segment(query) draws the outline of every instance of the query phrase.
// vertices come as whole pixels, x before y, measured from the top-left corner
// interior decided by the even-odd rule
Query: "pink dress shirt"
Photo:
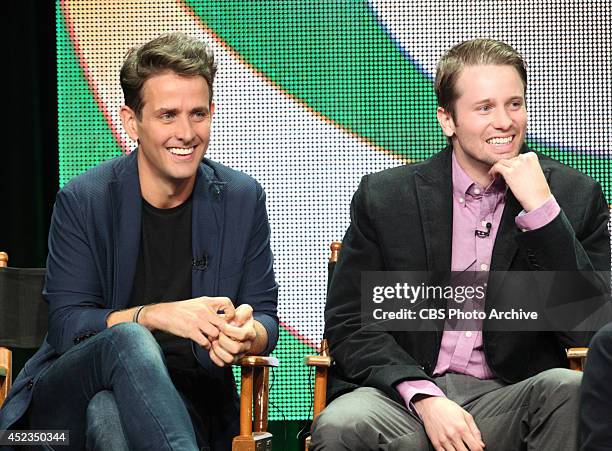
[[[452,159],[453,206],[452,250],[451,271],[489,271],[493,248],[505,205],[507,186],[501,177],[485,188],[473,182],[459,164],[453,152]],[[437,362],[433,375],[440,376],[448,372],[470,375],[480,379],[490,379],[494,376],[486,361],[483,350],[482,328],[478,327],[476,331],[444,331]],[[535,230],[549,223],[560,213],[560,207],[552,195],[544,204],[528,213],[523,211],[515,219],[515,224],[523,231]],[[411,400],[416,395],[444,396],[443,392],[432,382],[425,380],[402,381],[395,386],[408,407],[412,408]],[[484,238],[475,235],[475,230],[487,231],[487,223],[491,223],[490,234]]]

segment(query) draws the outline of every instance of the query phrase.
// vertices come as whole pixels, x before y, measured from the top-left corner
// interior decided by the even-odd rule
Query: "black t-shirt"
[[[134,282],[129,306],[137,306],[162,302],[169,302],[190,299],[192,295],[191,276],[192,265],[191,236],[191,224],[192,202],[190,197],[186,202],[176,207],[168,209],[158,209],[142,199],[142,219],[140,247]],[[192,369],[196,369],[198,365],[191,349],[191,341],[156,330],[154,334],[163,351],[169,371]]]

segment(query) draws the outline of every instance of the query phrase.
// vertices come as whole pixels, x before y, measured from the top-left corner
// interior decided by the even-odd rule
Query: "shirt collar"
[[[461,166],[459,163],[453,149],[452,156],[452,174],[453,194],[463,198],[468,193],[473,196],[478,195],[483,193],[483,187],[474,182]],[[489,187],[484,187],[484,194],[504,192],[507,187],[503,177],[498,176]],[[476,194],[475,189],[481,190]]]

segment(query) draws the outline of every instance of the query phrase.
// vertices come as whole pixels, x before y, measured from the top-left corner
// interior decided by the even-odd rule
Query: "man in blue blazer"
[[[209,141],[211,120],[214,110],[212,84],[216,69],[212,52],[203,43],[178,33],[161,36],[128,53],[120,74],[126,105],[121,108],[122,122],[129,136],[139,143],[137,151],[105,162],[72,180],[58,193],[49,234],[49,253],[44,295],[49,304],[49,331],[44,344],[19,374],[0,414],[0,429],[69,429],[71,448],[181,449],[228,449],[238,426],[238,402],[230,365],[246,354],[269,354],[278,340],[277,296],[264,191],[253,178],[204,158]],[[112,434],[124,438],[116,444],[94,442],[100,430],[111,426],[123,429]]]

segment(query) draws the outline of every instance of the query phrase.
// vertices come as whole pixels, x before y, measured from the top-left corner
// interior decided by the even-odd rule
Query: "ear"
[[[123,127],[127,133],[130,138],[135,141],[138,141],[138,133],[137,122],[138,120],[135,113],[131,108],[124,104],[120,109],[120,115]]]
[[[210,112],[211,120],[213,116],[215,111],[215,104],[212,102],[211,101],[210,108]]]
[[[442,107],[437,107],[437,119],[440,125],[445,136],[451,138],[455,133],[455,124],[451,114]]]

